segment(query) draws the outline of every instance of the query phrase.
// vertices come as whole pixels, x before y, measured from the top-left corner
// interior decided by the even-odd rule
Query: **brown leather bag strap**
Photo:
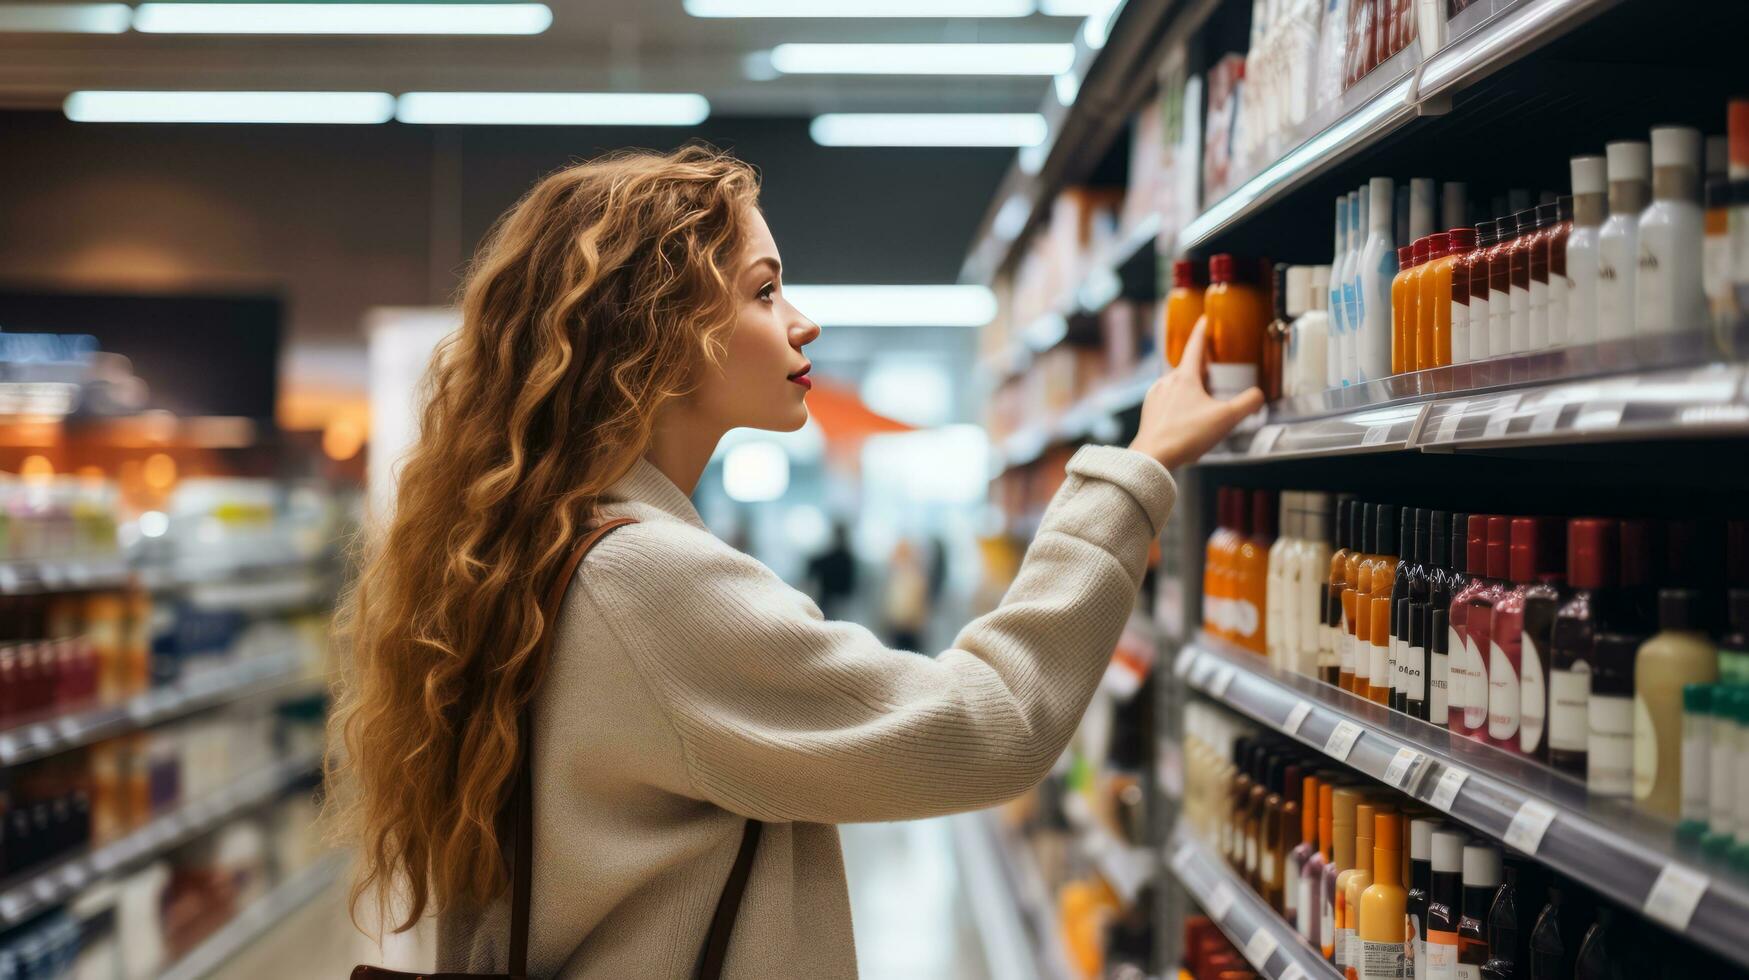
[[[511,978],[527,977],[527,956],[532,879],[532,841],[533,805],[532,801],[533,735],[530,707],[525,705],[518,722],[522,757],[514,793],[514,852],[512,870],[511,929],[508,966]],[[562,602],[577,567],[593,547],[610,532],[620,527],[638,522],[630,518],[616,518],[599,524],[586,534],[573,550],[550,585],[542,607],[543,627],[535,662],[544,664],[548,660]]]
[[[743,894],[748,882],[763,825],[760,821],[750,819],[746,822],[737,856],[715,910],[701,955],[697,974],[698,980],[719,980]]]

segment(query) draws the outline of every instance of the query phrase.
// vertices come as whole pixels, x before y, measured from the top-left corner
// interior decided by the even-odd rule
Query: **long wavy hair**
[[[759,189],[751,167],[714,149],[693,145],[669,154],[623,152],[560,170],[544,178],[500,219],[475,257],[462,293],[460,329],[441,346],[425,381],[420,437],[400,468],[394,511],[364,545],[357,581],[342,601],[337,630],[343,662],[326,763],[332,820],[360,852],[351,908],[368,896],[396,932],[412,927],[426,914],[485,905],[508,883],[498,835],[519,760],[518,714],[540,685],[546,666],[534,655],[543,628],[540,599],[607,489],[628,471],[648,445],[657,410],[688,391],[703,366],[722,363],[724,332],[734,324],[733,269]]]

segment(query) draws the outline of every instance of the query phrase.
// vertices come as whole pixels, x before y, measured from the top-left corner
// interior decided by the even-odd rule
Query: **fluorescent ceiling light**
[[[810,125],[810,134],[817,144],[829,146],[1023,147],[1037,145],[1046,137],[1046,124],[1043,116],[1035,113],[999,114],[940,114],[827,114],[816,117]]]
[[[187,34],[464,35],[528,35],[544,33],[552,22],[551,10],[541,3],[256,3],[156,2],[140,4],[134,19],[134,29],[147,33]]]
[[[1034,12],[1032,0],[684,0],[684,10],[693,17],[712,18],[987,18],[1022,17]]]
[[[709,117],[709,102],[701,95],[676,93],[456,92],[414,92],[401,95],[395,117],[403,123],[424,124],[578,125],[696,125]]]
[[[979,285],[784,285],[785,298],[807,317],[825,326],[871,326],[980,327],[992,321],[996,314],[996,300],[990,289]]]
[[[68,119],[80,122],[232,123],[378,124],[386,122],[393,117],[394,97],[382,92],[134,91],[77,91],[68,96],[63,107]]]
[[[1109,39],[1111,25],[1119,11],[1123,6],[1125,0],[1104,0],[1104,3],[1088,4],[1090,8],[1082,28],[1082,40],[1090,50],[1096,51],[1102,49]]]
[[[1074,62],[1074,45],[1066,43],[990,44],[870,43],[789,43],[777,45],[772,52],[772,63],[778,72],[789,74],[906,74],[929,75],[1029,75],[1052,76],[1068,70]]]
[[[1056,96],[1059,103],[1065,107],[1072,106],[1078,95],[1080,80],[1072,70],[1055,76],[1053,83]]]
[[[43,3],[0,3],[0,33],[79,33],[118,34],[128,31],[132,10],[124,3],[69,3],[65,4]]]

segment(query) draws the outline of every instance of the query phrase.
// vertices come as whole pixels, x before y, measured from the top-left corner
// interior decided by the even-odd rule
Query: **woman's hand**
[[[1139,430],[1129,448],[1148,454],[1170,468],[1194,462],[1264,404],[1262,393],[1256,386],[1225,402],[1209,396],[1203,380],[1207,321],[1199,318],[1178,365],[1151,386],[1143,402]]]

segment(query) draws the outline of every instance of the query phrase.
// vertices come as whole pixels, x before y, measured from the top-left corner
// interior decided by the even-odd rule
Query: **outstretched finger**
[[[1254,386],[1231,399],[1227,400],[1225,404],[1235,423],[1253,414],[1263,407],[1264,397],[1260,388]]]
[[[1207,317],[1198,317],[1180,359],[1179,368],[1191,373],[1199,379],[1203,376],[1207,328]]]

